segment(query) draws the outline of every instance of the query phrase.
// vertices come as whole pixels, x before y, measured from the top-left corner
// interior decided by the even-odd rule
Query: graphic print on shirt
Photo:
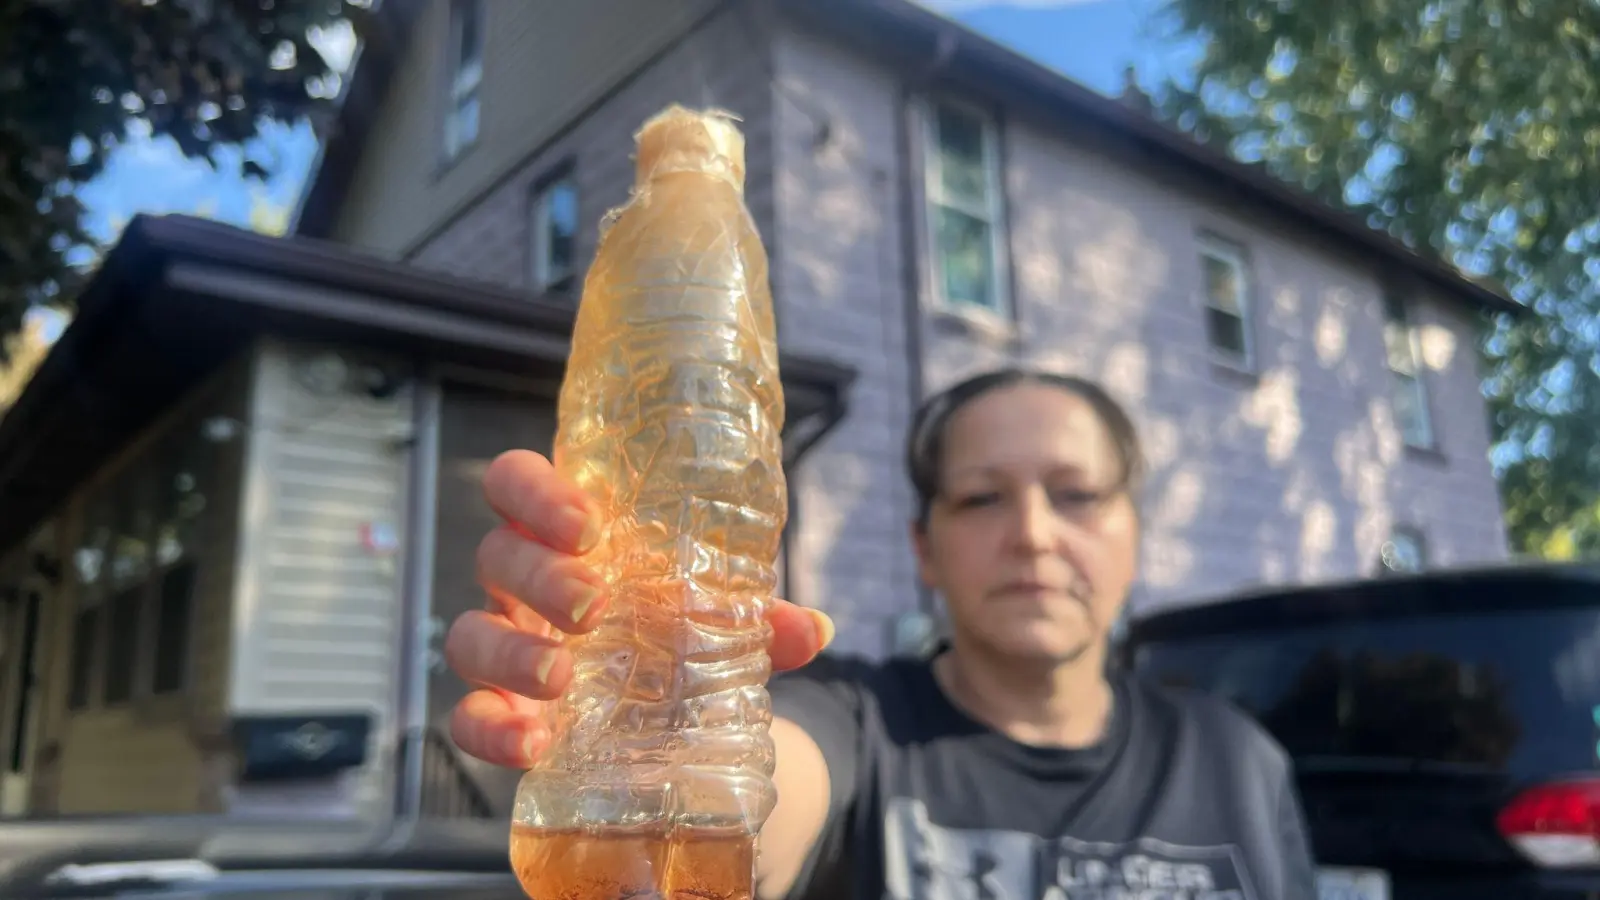
[[[1145,839],[1124,843],[1091,843],[1068,838],[1044,838],[1021,832],[990,829],[948,829],[932,823],[921,800],[891,797],[885,818],[885,900],[1259,900],[1235,846],[1186,847]]]

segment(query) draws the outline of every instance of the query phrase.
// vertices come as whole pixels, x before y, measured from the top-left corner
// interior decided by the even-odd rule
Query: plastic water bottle
[[[648,121],[637,135],[636,181],[630,202],[606,217],[596,257],[586,277],[560,400],[555,462],[560,473],[589,492],[603,512],[603,538],[588,560],[604,575],[611,604],[593,632],[567,639],[576,660],[573,688],[552,709],[553,746],[519,784],[511,838],[512,864],[532,900],[607,900],[693,897],[702,900],[746,900],[753,895],[755,836],[774,806],[766,611],[775,587],[775,563],[788,508],[780,442],[784,413],[767,256],[744,200],[744,140],[730,115],[672,107]]]

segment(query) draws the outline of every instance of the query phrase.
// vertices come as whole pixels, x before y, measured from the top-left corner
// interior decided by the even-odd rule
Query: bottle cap
[[[724,178],[742,191],[745,180],[745,139],[736,124],[738,118],[729,112],[714,109],[698,112],[674,104],[647,121],[636,135],[637,148],[636,165],[638,183],[642,185],[667,173],[693,171]]]

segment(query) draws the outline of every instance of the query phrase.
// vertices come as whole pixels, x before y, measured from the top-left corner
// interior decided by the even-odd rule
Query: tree
[[[1162,15],[1171,37],[1204,47],[1192,79],[1175,79],[1156,94],[1159,113],[1203,141],[1217,143],[1334,203],[1343,203],[1412,246],[1430,248],[1468,274],[1498,282],[1538,314],[1520,325],[1501,315],[1486,327],[1487,384],[1497,441],[1495,453],[1512,541],[1521,552],[1540,553],[1555,545],[1578,555],[1600,551],[1600,279],[1600,19],[1600,4],[1496,0],[1168,0]]]
[[[25,322],[20,331],[4,338],[6,361],[0,364],[0,419],[18,397],[48,353],[51,344],[45,333],[45,325],[40,319],[32,319]]]
[[[251,140],[263,118],[321,123],[337,91],[337,74],[315,46],[317,36],[345,21],[361,32],[368,0],[73,0],[12,0],[0,4],[0,337],[16,331],[30,305],[67,305],[86,271],[70,259],[95,245],[82,224],[83,210],[74,197],[78,187],[98,174],[135,119],[147,122],[154,137],[170,136],[185,154],[217,163],[215,149]],[[260,161],[246,159],[241,174],[258,178],[268,174]]]

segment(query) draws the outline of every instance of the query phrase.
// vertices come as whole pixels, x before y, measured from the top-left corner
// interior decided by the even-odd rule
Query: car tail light
[[[1600,780],[1575,780],[1541,785],[1519,794],[1497,817],[1498,829],[1519,851],[1538,865],[1555,868],[1600,866]]]

